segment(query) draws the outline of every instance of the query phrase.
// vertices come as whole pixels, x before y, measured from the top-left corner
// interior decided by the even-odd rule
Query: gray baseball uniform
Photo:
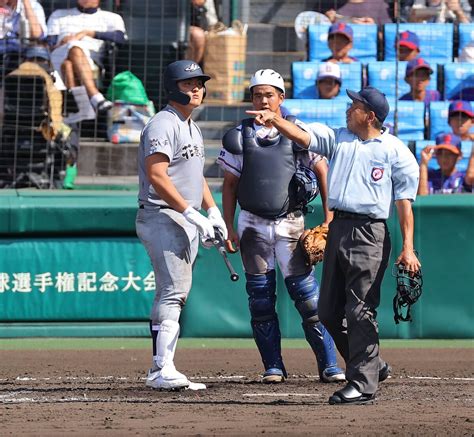
[[[192,280],[192,266],[196,256],[199,242],[199,235],[195,226],[187,221],[182,214],[173,210],[159,197],[148,179],[145,168],[145,161],[147,157],[157,153],[165,154],[169,159],[168,174],[176,188],[190,206],[200,210],[203,196],[203,182],[204,148],[202,135],[198,127],[192,120],[188,121],[169,104],[151,119],[142,132],[139,148],[138,164],[139,170],[139,208],[136,220],[137,234],[144,245],[152,261],[156,279],[156,294],[151,314],[152,324],[158,325],[164,320],[178,321],[180,313],[190,291]]]

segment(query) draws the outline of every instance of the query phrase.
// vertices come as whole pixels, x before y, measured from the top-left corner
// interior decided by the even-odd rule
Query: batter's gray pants
[[[155,275],[156,287],[156,293],[150,317],[153,324],[159,324],[164,320],[179,321],[181,310],[185,303],[192,285],[192,268],[198,251],[199,235],[194,225],[186,221],[183,215],[171,209],[159,209],[151,207],[146,209],[139,209],[136,218],[136,228],[137,234],[147,251],[152,263]]]
[[[391,246],[389,233],[385,222],[362,218],[335,218],[330,225],[324,260],[319,305],[319,317],[332,336],[339,351],[346,362],[346,379],[355,383],[362,393],[372,394],[378,389],[378,372],[385,364],[379,357],[379,341],[376,309],[380,302],[380,287],[389,259]]]

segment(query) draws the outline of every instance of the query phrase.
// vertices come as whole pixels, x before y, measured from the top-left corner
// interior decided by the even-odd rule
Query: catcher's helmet
[[[396,277],[397,287],[396,285],[397,292],[393,300],[394,318],[395,322],[398,324],[399,320],[406,321],[411,321],[410,308],[419,298],[421,296],[422,292],[423,279],[421,269],[415,272],[406,269],[404,265],[400,263],[399,265],[395,264],[392,270],[392,275]],[[402,308],[407,306],[407,313],[405,317],[402,314]]]
[[[285,88],[284,81],[281,75],[275,71],[271,69],[264,69],[256,71],[252,77],[251,76],[249,88],[251,91],[253,87],[259,85],[270,85],[278,89],[283,93],[285,93]]]
[[[299,166],[296,171],[294,175],[292,180],[294,188],[294,200],[296,205],[300,205],[304,207],[315,198],[316,198],[319,193],[319,187],[317,178],[315,173],[309,168],[305,166]]]
[[[168,95],[168,99],[183,105],[189,104],[190,100],[189,96],[181,91],[180,90],[177,84],[180,81],[195,78],[200,78],[204,82],[210,79],[210,76],[206,75],[198,64],[191,60],[179,60],[181,61],[176,61],[168,65],[165,70],[163,75],[164,87]],[[205,86],[204,91],[205,93]]]

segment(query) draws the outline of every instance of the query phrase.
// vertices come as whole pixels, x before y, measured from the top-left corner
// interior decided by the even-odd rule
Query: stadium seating
[[[467,24],[459,24],[458,33],[459,31],[459,49],[458,56],[462,50],[467,43],[474,41],[474,23],[468,23],[470,24],[465,23]]]
[[[351,24],[354,34],[353,48],[349,54],[357,59],[364,64],[370,62],[377,60],[377,25],[363,25]],[[323,59],[328,58],[331,54],[327,44],[327,35],[330,24],[316,24],[309,26],[308,31],[309,53],[309,61],[319,61]]]
[[[384,124],[389,127],[391,132],[393,131],[395,115],[395,109],[397,109],[398,127],[397,137],[403,140],[424,140],[425,124],[425,110],[423,102],[401,101],[395,102],[394,98],[389,98],[390,111]],[[395,103],[399,103],[396,106]]]
[[[401,23],[399,26],[399,32],[410,30],[418,35],[420,43],[421,56],[431,64],[442,64],[453,61],[453,35],[454,27],[452,23]],[[385,61],[391,61],[396,60],[395,42],[397,29],[397,24],[390,23],[384,25],[384,39]]]
[[[465,171],[467,168],[471,152],[472,145],[472,141],[462,141],[462,158],[458,162],[456,166],[459,171]],[[420,141],[416,141],[415,146],[415,155],[419,163],[421,156],[421,151],[427,146],[436,144],[433,140],[422,140]],[[432,158],[428,164],[428,168],[435,169],[440,169],[436,159]]]
[[[395,80],[396,70],[396,61],[380,61],[382,62],[371,63],[367,66],[368,74],[368,85],[378,88],[385,93],[388,98],[391,97],[395,98],[395,94],[396,84]],[[410,91],[410,87],[405,80],[406,62],[399,62],[398,73],[398,98],[399,98]],[[437,74],[432,74],[428,89],[433,90],[437,90]]]
[[[474,63],[449,63],[444,66],[444,93],[445,99],[454,100],[458,99],[465,100],[474,101]]]
[[[320,62],[294,62],[292,65],[293,99],[316,99],[316,92],[315,83]],[[336,99],[342,99],[346,101],[350,101],[345,91],[347,89],[359,90],[362,86],[362,65],[358,61],[357,63],[345,64],[339,64],[341,69],[342,83],[340,95]]]
[[[284,101],[283,105],[291,114],[296,116],[300,120],[306,123],[319,122],[327,125],[333,128],[346,127],[346,112],[348,105],[346,102],[339,100],[304,99],[288,99]]]

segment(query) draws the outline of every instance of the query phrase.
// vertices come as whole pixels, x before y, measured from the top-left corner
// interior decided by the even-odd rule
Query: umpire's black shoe
[[[343,389],[336,391],[333,395],[329,397],[329,405],[348,404],[353,404],[355,405],[368,403],[375,400],[375,394],[365,394],[360,392],[351,381]]]
[[[387,363],[386,362],[383,368],[379,370],[379,382],[383,382],[384,381],[388,378],[391,373],[392,369],[390,365]]]

